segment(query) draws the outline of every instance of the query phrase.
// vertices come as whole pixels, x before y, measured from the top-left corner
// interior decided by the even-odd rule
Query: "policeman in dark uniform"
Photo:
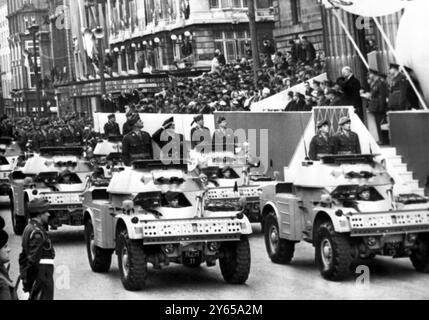
[[[142,160],[149,160],[153,159],[153,153],[152,140],[150,136],[147,132],[141,131],[144,127],[143,123],[140,118],[138,114],[134,114],[130,118],[128,122],[132,127],[132,131],[124,137],[123,141],[123,145],[122,152],[124,164],[127,166],[131,166],[133,161]]]
[[[175,160],[184,159],[185,154],[187,154],[185,146],[185,140],[183,135],[175,132],[174,116],[164,122],[162,127],[153,134],[152,138],[154,142],[156,142],[161,149],[161,153],[163,156],[167,155],[171,160]]]
[[[24,285],[24,290],[30,293],[30,300],[53,300],[54,296],[54,278],[53,280],[55,251],[53,247],[47,231],[47,227],[49,218],[49,212],[50,206],[48,201],[43,199],[34,199],[28,204],[28,208],[31,220],[24,231],[22,241],[22,251],[19,258],[20,272]]]
[[[317,126],[318,134],[314,136],[310,144],[309,154],[309,158],[314,161],[320,160],[321,155],[327,155],[332,153],[332,144],[330,134],[330,124],[329,120],[325,119],[318,122]]]
[[[121,135],[119,126],[116,122],[116,118],[114,114],[110,114],[108,118],[108,122],[105,124],[104,128],[104,132],[106,137],[115,136],[119,136]]]
[[[191,127],[195,122],[197,125],[191,129],[191,148],[194,149],[204,142],[210,143],[211,141],[211,134],[210,129],[204,126],[204,117],[202,114],[195,117],[194,118],[192,124],[191,122]]]
[[[355,133],[351,131],[351,121],[349,117],[344,117],[340,119],[339,124],[341,128],[339,132],[333,136],[332,141],[332,153],[342,155],[361,154],[361,150],[359,136]]]

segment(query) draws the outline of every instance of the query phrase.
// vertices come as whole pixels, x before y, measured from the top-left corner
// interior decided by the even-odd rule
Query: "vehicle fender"
[[[350,224],[348,218],[344,215],[340,216],[340,217],[336,215],[338,208],[332,209],[328,208],[324,208],[320,207],[322,208],[315,208],[315,212],[317,212],[314,219],[313,224],[313,229],[317,226],[315,225],[320,225],[320,222],[325,220],[328,219],[332,222],[335,232],[340,233],[349,233],[351,230]],[[315,233],[318,230],[314,230]]]
[[[115,215],[116,222],[114,232],[115,236],[117,234],[119,229],[123,226],[125,226],[126,230],[127,230],[129,239],[136,240],[141,240],[143,237],[143,233],[138,231],[141,227],[141,223],[140,222],[136,224],[132,223],[131,221],[134,216],[124,215],[125,214]]]
[[[277,206],[276,205],[274,201],[265,201],[263,207],[261,207],[261,211],[262,219],[263,221],[270,212],[274,212],[278,221],[280,221],[280,217]]]

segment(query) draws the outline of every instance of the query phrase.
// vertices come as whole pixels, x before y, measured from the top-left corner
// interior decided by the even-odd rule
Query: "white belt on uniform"
[[[52,259],[41,259],[39,263],[39,264],[48,265],[54,265],[54,260]]]

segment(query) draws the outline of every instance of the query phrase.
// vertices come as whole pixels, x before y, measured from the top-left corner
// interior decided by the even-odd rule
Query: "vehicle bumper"
[[[416,233],[422,233],[429,232],[429,210],[408,210],[406,211],[398,211],[374,213],[362,214],[354,214],[348,217],[351,228],[350,234],[352,237],[373,236],[380,236]]]
[[[252,233],[251,226],[247,218],[240,219],[236,218],[214,218],[212,219],[199,219],[167,220],[144,221],[134,226],[134,232],[135,236],[143,240],[143,244],[148,245],[160,244],[183,243],[214,242],[236,241],[240,240],[243,235]]]
[[[80,203],[79,205],[74,204],[69,205],[52,205],[49,211],[50,215],[50,225],[57,227],[64,225],[79,226],[83,225],[83,207]]]

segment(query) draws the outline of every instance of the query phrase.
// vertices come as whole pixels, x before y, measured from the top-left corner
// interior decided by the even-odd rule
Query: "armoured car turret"
[[[89,262],[93,272],[109,272],[112,254],[116,250],[122,283],[127,290],[139,290],[144,287],[147,276],[147,266],[149,262],[157,269],[175,262],[194,268],[205,262],[209,266],[214,266],[219,258],[223,277],[227,282],[237,284],[246,282],[250,269],[250,252],[248,238],[252,231],[250,223],[242,211],[242,204],[238,200],[230,206],[214,209],[210,205],[210,191],[206,190],[199,178],[188,174],[187,165],[179,164],[166,165],[159,161],[137,161],[130,167],[114,175],[108,187],[89,190],[84,193],[85,229]]]
[[[381,163],[377,162],[374,155],[358,155],[334,156],[326,155],[319,161],[304,161],[296,172],[285,172],[286,182],[264,187],[261,198],[261,206],[265,226],[264,230],[267,252],[274,263],[290,263],[293,258],[295,244],[303,240],[312,243],[316,251],[316,261],[324,278],[331,280],[343,280],[351,273],[350,268],[353,262],[359,260],[371,259],[377,255],[390,256],[395,258],[410,257],[416,271],[429,273],[429,204],[426,198],[412,194],[404,194],[397,197],[393,197],[393,187],[395,183]]]

